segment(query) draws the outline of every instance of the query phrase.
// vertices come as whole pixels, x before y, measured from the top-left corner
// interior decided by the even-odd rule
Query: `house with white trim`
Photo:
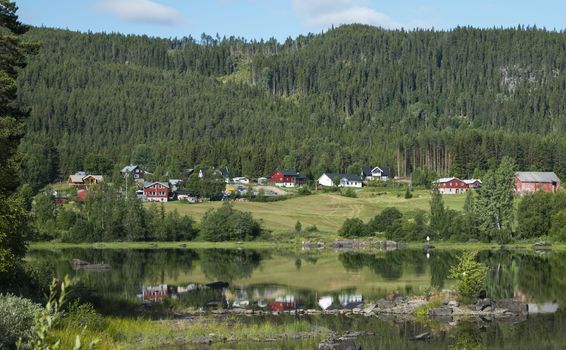
[[[327,187],[335,186],[334,179],[338,179],[337,181],[339,182],[338,187],[348,187],[361,188],[363,185],[363,180],[361,176],[354,175],[350,174],[328,173],[324,173],[319,177],[318,182],[319,185]]]

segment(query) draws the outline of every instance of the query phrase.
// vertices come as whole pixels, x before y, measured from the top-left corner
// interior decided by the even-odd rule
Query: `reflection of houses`
[[[142,300],[145,301],[157,302],[161,302],[165,300],[171,296],[174,292],[176,295],[176,287],[167,285],[163,283],[162,285],[152,286],[148,286],[143,288]]]
[[[288,310],[292,310],[296,309],[295,295],[287,295],[277,298],[273,301],[268,303],[269,308],[273,311],[280,312],[282,312]]]

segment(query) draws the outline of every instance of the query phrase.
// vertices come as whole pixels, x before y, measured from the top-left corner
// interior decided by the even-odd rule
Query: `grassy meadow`
[[[415,191],[413,199],[405,199],[401,193],[399,197],[397,192],[379,192],[369,188],[358,192],[358,198],[349,198],[336,193],[318,193],[307,196],[296,196],[287,200],[266,203],[260,202],[233,202],[234,207],[239,210],[251,212],[254,218],[262,220],[264,227],[276,233],[292,231],[297,221],[301,221],[303,229],[314,224],[320,232],[336,233],[346,218],[358,217],[366,222],[382,211],[385,207],[395,207],[405,213],[416,210],[429,210],[430,194],[426,191]],[[164,205],[167,210],[176,210],[182,215],[192,216],[198,223],[208,210],[220,207],[222,202],[210,202],[194,204],[183,202],[170,202]],[[452,195],[444,197],[445,203],[450,209],[462,210],[466,195]]]

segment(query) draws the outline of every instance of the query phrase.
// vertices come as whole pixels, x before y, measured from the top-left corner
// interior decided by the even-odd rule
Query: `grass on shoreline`
[[[75,343],[75,335],[80,334],[82,344],[88,344],[95,339],[99,340],[96,349],[102,350],[119,349],[148,349],[163,348],[179,346],[189,348],[201,343],[208,346],[208,339],[214,343],[224,343],[225,341],[242,343],[249,342],[256,342],[263,339],[276,338],[283,334],[309,333],[312,338],[323,338],[329,330],[322,329],[312,330],[310,321],[303,319],[290,319],[285,322],[277,322],[266,319],[261,322],[247,322],[237,317],[232,317],[217,319],[206,316],[188,320],[170,320],[154,321],[143,319],[135,319],[106,317],[104,330],[80,329],[72,325],[61,327],[55,330],[54,335],[61,339],[61,349],[71,349]]]

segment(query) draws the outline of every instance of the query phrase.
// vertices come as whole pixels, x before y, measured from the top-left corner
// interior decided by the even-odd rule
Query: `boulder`
[[[376,304],[379,309],[386,309],[391,308],[395,306],[395,304],[393,301],[389,301],[384,299],[379,299]]]
[[[427,332],[419,334],[412,338],[412,340],[420,341],[425,340],[427,340],[431,338],[431,336],[430,332]]]
[[[394,241],[386,240],[380,242],[380,249],[385,250],[394,250],[398,248],[398,243]]]
[[[459,302],[454,300],[451,300],[446,302],[443,304],[450,307],[459,307]]]
[[[524,314],[528,313],[528,304],[524,302],[511,299],[502,299],[496,303],[497,308],[504,309],[514,314]]]
[[[374,303],[370,303],[372,304],[368,304],[363,310],[364,313],[367,314],[372,313],[376,307],[378,305]]]
[[[427,250],[431,250],[435,248],[432,244],[428,243],[426,243],[423,245],[423,249],[429,251]]]
[[[485,299],[478,299],[475,304],[476,310],[479,311],[494,311],[495,309],[495,302],[487,298],[483,298]]]
[[[351,339],[329,339],[320,343],[317,348],[319,350],[360,350],[363,348],[357,344]]]
[[[441,307],[432,309],[428,311],[428,316],[432,317],[445,316],[451,316],[453,312],[453,310],[451,307],[447,306],[443,306]]]
[[[541,241],[536,243],[532,246],[537,247],[548,247],[552,246],[552,243],[547,241]]]

